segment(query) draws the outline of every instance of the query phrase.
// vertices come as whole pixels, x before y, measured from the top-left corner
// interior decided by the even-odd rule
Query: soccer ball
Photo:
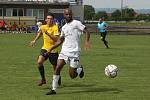
[[[111,78],[115,78],[117,76],[118,70],[117,66],[113,65],[114,64],[110,64],[106,66],[105,69],[105,75]]]

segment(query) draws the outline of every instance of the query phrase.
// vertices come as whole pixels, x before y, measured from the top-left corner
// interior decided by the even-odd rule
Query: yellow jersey
[[[55,40],[54,42],[47,34],[45,34],[46,31],[51,35],[59,37],[59,35],[58,26],[56,25],[52,25],[54,26],[49,27],[49,25],[41,25],[40,30],[42,32],[43,36],[43,45],[42,49],[48,50],[49,49],[55,44]],[[58,52],[58,48],[54,48],[56,49],[53,49],[51,53],[57,53]]]

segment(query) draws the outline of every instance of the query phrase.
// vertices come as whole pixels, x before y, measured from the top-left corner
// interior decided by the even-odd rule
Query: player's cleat
[[[54,90],[50,90],[50,91],[45,94],[48,95],[55,95],[56,93],[56,91]]]
[[[80,74],[79,75],[80,78],[83,78],[84,74],[84,71],[82,66],[82,64],[80,68],[82,68],[82,70]]]
[[[106,45],[106,49],[109,49],[111,47],[107,46]]]
[[[40,80],[38,84],[38,86],[43,86],[41,85],[46,84],[46,80]]]
[[[60,75],[58,82],[59,87],[61,84],[61,77]]]

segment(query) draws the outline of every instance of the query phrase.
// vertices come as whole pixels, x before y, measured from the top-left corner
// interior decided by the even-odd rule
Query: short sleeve
[[[65,37],[65,34],[63,28],[60,35],[60,37]]]
[[[85,26],[86,25],[84,25],[79,21],[75,22],[77,23],[77,28],[82,31],[84,30]]]
[[[58,27],[56,24],[54,28],[54,33],[52,33],[56,36],[60,35],[59,34]]]
[[[104,21],[104,26],[107,27],[109,25],[105,22]]]

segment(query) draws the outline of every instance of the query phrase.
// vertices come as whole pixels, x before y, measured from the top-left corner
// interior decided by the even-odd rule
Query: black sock
[[[104,42],[104,43],[107,48],[109,48],[108,43],[105,39]]]
[[[45,80],[45,72],[44,67],[45,66],[41,65],[38,67],[42,80]]]

